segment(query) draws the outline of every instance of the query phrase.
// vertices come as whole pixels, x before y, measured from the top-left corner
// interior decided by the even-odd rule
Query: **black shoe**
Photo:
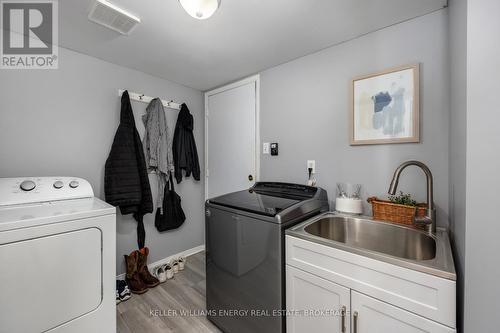
[[[116,281],[117,287],[117,295],[116,293],[117,300],[117,304],[120,302],[128,300],[131,296],[131,294],[127,284],[126,281],[122,280],[118,280]]]
[[[118,304],[122,301],[121,300],[119,296],[119,289],[120,281],[118,280],[116,280],[116,304]]]

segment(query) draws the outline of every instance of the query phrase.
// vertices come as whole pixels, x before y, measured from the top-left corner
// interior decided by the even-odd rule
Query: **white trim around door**
[[[254,75],[240,80],[215,89],[205,92],[204,100],[205,104],[205,171],[204,169],[205,177],[205,200],[208,199],[208,175],[207,171],[208,163],[208,156],[209,152],[208,147],[208,118],[209,114],[208,105],[208,98],[213,95],[245,85],[254,82],[255,84],[255,99],[256,97],[255,115],[255,179],[256,183],[260,178],[260,74]]]

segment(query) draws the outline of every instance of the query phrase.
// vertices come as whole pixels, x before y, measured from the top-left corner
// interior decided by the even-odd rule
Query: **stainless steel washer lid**
[[[251,189],[231,193],[208,200],[209,203],[266,216],[273,217],[285,210],[303,201],[314,198],[317,193],[320,189],[303,185],[297,184],[270,182],[258,182]]]

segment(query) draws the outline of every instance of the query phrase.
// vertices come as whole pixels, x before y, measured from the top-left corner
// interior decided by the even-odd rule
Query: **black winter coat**
[[[174,135],[173,144],[173,154],[175,170],[175,178],[179,184],[182,180],[182,170],[185,170],[185,177],[189,177],[192,173],[195,180],[200,181],[200,168],[196,145],[193,134],[193,118],[186,104],[183,103],[177,119]]]
[[[147,213],[153,213],[153,204],[152,197],[145,160],[143,148],[139,135],[136,128],[128,92],[126,91],[122,94],[120,122],[108,157],[105,166],[105,175],[104,184],[106,201],[112,205],[119,207],[122,214],[132,214],[138,223],[137,228],[138,246],[140,248],[144,247],[145,237],[145,233],[143,221],[143,216]]]

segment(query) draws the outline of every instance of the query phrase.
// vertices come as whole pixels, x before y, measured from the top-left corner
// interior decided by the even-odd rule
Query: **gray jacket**
[[[174,170],[173,156],[172,151],[172,141],[166,119],[162,102],[159,98],[154,98],[147,107],[146,113],[142,118],[145,128],[145,133],[143,142],[146,164],[148,167],[148,171],[152,171],[158,175],[158,188],[157,207],[162,208],[165,187],[169,177],[169,173]]]

